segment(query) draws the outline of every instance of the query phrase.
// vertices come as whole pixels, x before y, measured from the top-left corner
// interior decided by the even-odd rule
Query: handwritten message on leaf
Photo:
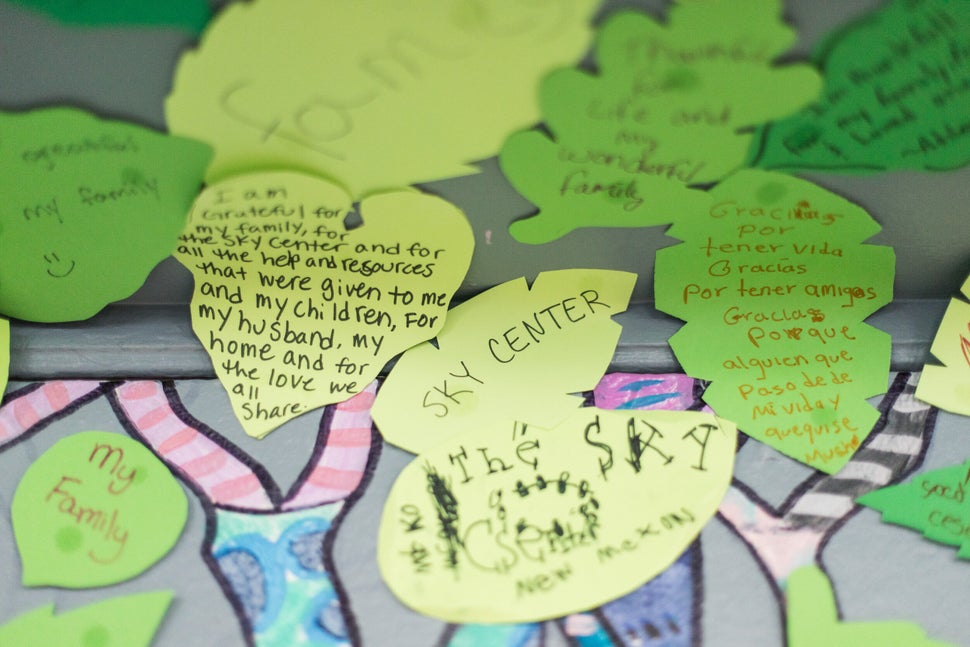
[[[740,130],[788,114],[814,99],[822,84],[816,72],[807,65],[772,66],[771,62],[794,42],[794,32],[780,21],[781,3],[777,0],[741,0],[734,2],[697,0],[673,4],[667,23],[659,23],[646,14],[622,11],[609,18],[599,30],[596,49],[597,75],[571,68],[557,71],[543,81],[540,92],[543,118],[553,138],[537,131],[518,132],[508,139],[500,155],[501,167],[517,190],[540,208],[537,216],[512,223],[510,233],[520,242],[543,243],[583,226],[642,226],[669,223],[704,199],[690,185],[717,181],[743,164],[753,136]]]
[[[209,27],[198,50],[182,57],[165,109],[171,130],[213,143],[217,155],[207,177],[211,181],[258,169],[281,168],[299,169],[339,179],[356,198],[381,190],[476,172],[468,163],[494,155],[508,133],[540,120],[534,91],[539,78],[555,66],[574,63],[589,47],[589,18],[598,3],[594,0],[557,0],[481,2],[426,0],[405,3],[304,0],[260,0],[228,6]]]
[[[85,25],[153,25],[183,28],[194,33],[201,32],[209,17],[208,3],[204,0],[167,0],[163,2],[120,2],[116,0],[10,0],[13,2],[50,15],[66,23]]]
[[[812,169],[854,173],[867,173],[895,169],[950,170],[970,163],[970,3],[947,0],[894,0],[830,36],[819,45],[814,57],[825,75],[825,88],[819,100],[795,114],[766,126],[752,153],[757,166],[782,169]]]
[[[14,534],[22,561],[24,586],[58,586],[66,588],[87,588],[117,583],[136,576],[158,561],[175,545],[187,518],[187,500],[181,487],[164,465],[143,445],[125,436],[99,431],[88,431],[72,435],[59,441],[30,466],[17,488],[11,506]]]
[[[234,410],[248,434],[260,438],[290,418],[327,404],[343,401],[364,389],[394,355],[435,335],[443,326],[450,299],[467,272],[474,243],[470,226],[459,208],[439,198],[411,190],[372,195],[359,203],[364,225],[348,232],[344,223],[353,201],[340,187],[317,178],[288,171],[241,176],[209,187],[196,201],[175,255],[195,276],[195,290],[191,304],[193,328],[212,358],[215,371],[229,393]]]
[[[746,433],[819,470],[833,474],[852,456],[879,416],[865,399],[886,390],[891,347],[889,336],[861,322],[891,300],[895,259],[891,248],[860,244],[880,230],[878,224],[861,208],[813,184],[782,174],[746,169],[735,174],[711,191],[708,211],[683,218],[668,232],[685,243],[660,250],[657,257],[655,284],[657,308],[688,322],[669,342],[688,375],[713,381],[704,398],[718,414],[733,420]]]
[[[954,297],[950,302],[931,348],[931,353],[945,365],[941,366],[929,364],[925,365],[915,394],[917,398],[945,410],[963,415],[970,416],[970,303]],[[970,300],[970,277],[962,285],[962,294]]]
[[[732,476],[737,430],[730,422],[697,412],[625,412],[580,408],[553,429],[509,422],[478,428],[451,439],[420,455],[404,469],[389,494],[379,531],[378,558],[383,577],[393,592],[407,605],[424,614],[452,622],[530,622],[587,610],[631,591],[665,569],[682,553],[717,509]]]
[[[400,358],[379,392],[371,413],[385,440],[417,454],[463,431],[514,419],[553,427],[583,400],[568,394],[592,389],[607,369],[622,329],[610,317],[625,310],[637,276],[632,273],[602,270],[572,269],[540,273],[530,289],[524,278],[501,284],[452,309],[437,341],[437,348],[429,342],[412,348]]]
[[[60,647],[109,647],[115,645],[124,645],[128,647],[148,647],[162,620],[172,600],[172,593],[168,591],[158,591],[113,598],[56,615],[52,604],[25,613],[0,627],[0,644],[13,646],[42,645],[56,645]]]
[[[821,647],[825,645],[839,645],[859,647],[946,647],[950,644],[928,639],[925,633],[917,624],[902,621],[840,622],[832,588],[825,574],[815,565],[802,567],[794,571],[788,579],[786,587],[787,609],[787,644],[791,647]]]
[[[73,108],[55,108],[23,113],[0,113],[0,282],[0,313],[22,319],[45,322],[78,320],[92,316],[109,303],[132,295],[156,264],[171,254],[212,152],[199,142],[168,136],[122,122],[102,120]]]
[[[970,560],[970,460],[960,465],[934,470],[917,476],[907,483],[888,486],[860,497],[857,502],[882,512],[883,521],[904,526],[920,531],[926,538],[959,548],[958,557]]]

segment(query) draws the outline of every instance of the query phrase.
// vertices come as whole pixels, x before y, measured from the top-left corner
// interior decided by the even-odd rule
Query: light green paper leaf
[[[952,298],[931,346],[931,354],[943,364],[941,365],[927,363],[924,367],[915,394],[918,399],[945,410],[970,417],[970,302],[957,298]],[[961,288],[963,298],[970,299],[970,276]]]
[[[896,647],[948,647],[949,644],[927,638],[925,633],[917,624],[901,621],[841,622],[838,618],[838,613],[832,588],[825,574],[817,566],[806,566],[796,570],[789,576],[786,586],[787,610],[787,647]]]
[[[247,174],[208,187],[197,199],[175,256],[195,277],[191,309],[193,329],[213,360],[213,366],[246,433],[259,439],[286,421],[318,407],[345,400],[362,391],[395,355],[435,336],[444,324],[448,306],[468,270],[474,247],[472,229],[458,207],[436,196],[409,189],[371,195],[356,205],[342,187],[319,178],[292,171]],[[352,209],[360,215],[364,224],[347,232],[344,221]]]
[[[854,174],[864,174],[896,169],[949,170],[970,163],[970,3],[960,0],[894,0],[836,32],[820,44],[814,55],[825,76],[825,87],[820,99],[793,115],[765,126],[751,153],[756,167],[791,170],[816,170]]]
[[[21,480],[14,494],[11,510],[15,538],[22,561],[24,586],[52,585],[67,588],[88,588],[117,583],[135,577],[159,560],[175,545],[187,519],[188,504],[183,490],[164,464],[143,445],[123,435],[99,431],[85,431],[63,438],[32,464]]]
[[[103,120],[74,108],[51,108],[22,113],[0,113],[0,283],[0,312],[8,316],[34,321],[50,322],[88,319],[110,302],[128,297],[139,288],[156,264],[171,254],[212,152],[200,142],[165,135],[125,122]]]
[[[657,308],[688,322],[669,342],[687,374],[713,381],[704,398],[720,416],[734,420],[742,431],[819,470],[834,473],[845,464],[871,430],[879,413],[864,400],[885,391],[888,379],[891,339],[862,321],[892,299],[894,255],[889,247],[860,244],[880,230],[878,224],[861,208],[809,182],[778,173],[742,169],[708,192],[708,209],[680,219],[668,233],[685,242],[657,252],[655,286]]]
[[[633,273],[604,270],[571,269],[540,273],[530,289],[524,278],[500,284],[451,309],[435,345],[426,342],[403,353],[379,391],[371,413],[385,440],[416,454],[466,431],[500,422],[517,420],[552,427],[582,403],[582,399],[570,394],[592,389],[608,367],[622,328],[611,317],[625,310],[637,276]]]
[[[693,208],[701,198],[689,186],[717,181],[743,164],[752,139],[750,127],[797,110],[815,97],[822,83],[814,69],[804,65],[772,66],[771,62],[793,42],[794,32],[779,20],[781,7],[777,0],[742,0],[738,2],[696,0],[673,5],[667,24],[659,24],[645,14],[626,11],[610,16],[598,33],[596,53],[599,70],[595,76],[578,69],[561,69],[546,77],[540,88],[542,115],[553,137],[534,131],[518,132],[508,139],[500,155],[501,167],[517,190],[539,207],[539,215],[512,223],[510,231],[517,240],[528,243],[547,242],[581,226],[645,226],[671,222]]]
[[[50,15],[68,24],[87,25],[125,25],[168,26],[182,28],[196,34],[202,31],[211,14],[206,0],[166,0],[162,2],[148,2],[136,0],[11,0],[10,1]]]
[[[970,488],[970,459],[962,464],[927,472],[916,476],[911,481],[878,489],[857,499],[861,504],[881,512],[883,521],[907,527],[919,531],[928,539],[959,548],[956,556],[970,560],[970,497],[966,496]]]
[[[165,105],[170,130],[213,143],[217,156],[206,177],[211,183],[235,174],[262,169],[292,169],[330,177],[347,187],[355,200],[377,191],[476,172],[470,163],[496,154],[508,133],[539,121],[534,87],[540,77],[556,66],[576,62],[589,47],[589,18],[598,3],[593,0],[480,1],[476,0],[419,0],[405,3],[370,0],[260,0],[229,5],[205,32],[200,48],[183,56],[177,70],[172,92]]]
[[[117,645],[127,647],[148,647],[170,605],[173,595],[172,591],[157,591],[113,598],[73,610],[55,615],[53,604],[38,608],[21,615],[0,627],[0,644],[13,646],[110,647]]]
[[[716,511],[732,478],[738,431],[733,423],[706,413],[678,411],[614,411],[587,407],[570,409],[562,422],[549,428],[505,420],[476,427],[422,453],[402,471],[388,495],[379,531],[377,555],[382,577],[400,600],[420,613],[452,622],[498,623],[539,621],[591,609],[632,591],[670,566],[686,549]]]

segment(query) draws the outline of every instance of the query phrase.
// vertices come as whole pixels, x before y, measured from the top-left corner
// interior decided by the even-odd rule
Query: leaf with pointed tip
[[[539,207],[538,215],[511,224],[510,231],[517,240],[528,243],[542,243],[584,226],[632,227],[669,223],[691,210],[702,198],[690,187],[717,181],[743,164],[752,138],[750,127],[795,111],[815,97],[822,81],[809,65],[772,66],[772,60],[793,43],[795,33],[780,21],[781,4],[776,0],[743,0],[729,3],[709,0],[675,3],[666,24],[660,24],[645,14],[628,11],[612,15],[598,31],[596,54],[599,71],[594,75],[578,69],[562,69],[548,76],[539,88],[542,114],[551,136],[535,131],[518,132],[508,139],[500,155],[502,169],[519,192]]]

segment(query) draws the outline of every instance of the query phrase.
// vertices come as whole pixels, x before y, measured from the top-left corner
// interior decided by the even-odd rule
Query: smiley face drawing
[[[54,278],[63,278],[69,275],[74,271],[77,263],[73,260],[62,260],[57,253],[52,251],[48,254],[44,254],[44,259],[50,267],[46,267],[46,273]]]

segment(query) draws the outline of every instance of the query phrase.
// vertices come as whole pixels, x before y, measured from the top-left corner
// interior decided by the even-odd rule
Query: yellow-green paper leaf
[[[924,366],[915,394],[917,398],[945,410],[970,417],[970,304],[955,297],[950,302],[931,348],[932,353],[944,366],[928,364]],[[962,294],[970,300],[970,278],[962,285]]]
[[[580,408],[553,429],[511,422],[477,428],[421,454],[404,469],[388,495],[378,536],[378,560],[383,577],[396,596],[418,612],[452,622],[530,622],[591,609],[631,591],[667,568],[692,542],[716,510],[732,477],[737,430],[730,422],[699,412],[627,412]]]
[[[195,290],[191,304],[192,327],[213,360],[214,367],[247,434],[261,438],[287,420],[327,404],[343,401],[364,389],[394,355],[433,336],[442,328],[451,298],[466,274],[474,244],[472,231],[462,211],[440,198],[412,190],[375,194],[360,202],[363,225],[348,232],[344,223],[353,200],[342,188],[321,179],[293,172],[269,172],[242,176],[208,187],[195,204],[175,255],[195,276]]]
[[[631,273],[605,270],[571,269],[540,273],[530,289],[523,277],[497,286],[452,309],[434,347],[430,342],[411,349],[399,359],[378,394],[371,413],[385,440],[417,454],[461,432],[503,421],[519,420],[552,427],[583,401],[569,394],[592,389],[608,367],[622,328],[610,317],[625,310],[637,276]]]
[[[598,3],[593,0],[539,0],[533,1],[419,0],[408,2],[382,2],[375,0],[259,0],[227,6],[206,30],[199,49],[182,57],[165,109],[171,132],[197,137],[214,145],[217,155],[207,177],[210,182],[257,169],[298,169],[332,177],[345,185],[355,199],[378,191],[475,172],[468,163],[494,155],[508,133],[539,121],[535,89],[539,78],[555,66],[575,63],[589,47],[589,18]]]
[[[162,462],[141,444],[124,435],[98,431],[85,431],[61,439],[30,466],[14,493],[11,509],[15,538],[23,566],[22,582],[26,586],[52,585],[67,588],[87,588],[117,583],[136,576],[158,561],[175,545],[187,519],[188,503],[182,488]]]
[[[117,597],[92,604],[67,612],[54,615],[54,605],[50,604],[25,613],[0,627],[0,645],[15,647],[46,646],[69,647],[112,647],[116,645],[127,647],[148,647],[170,604],[173,594],[169,591],[157,591]]]
[[[840,622],[831,586],[825,574],[817,566],[805,566],[794,571],[788,579],[786,587],[787,609],[787,645],[791,647],[946,647],[950,644],[929,639],[921,628],[913,623],[900,621],[860,622]]]
[[[8,320],[0,318],[0,396],[1,398],[6,388],[9,374],[10,350],[10,325]]]

